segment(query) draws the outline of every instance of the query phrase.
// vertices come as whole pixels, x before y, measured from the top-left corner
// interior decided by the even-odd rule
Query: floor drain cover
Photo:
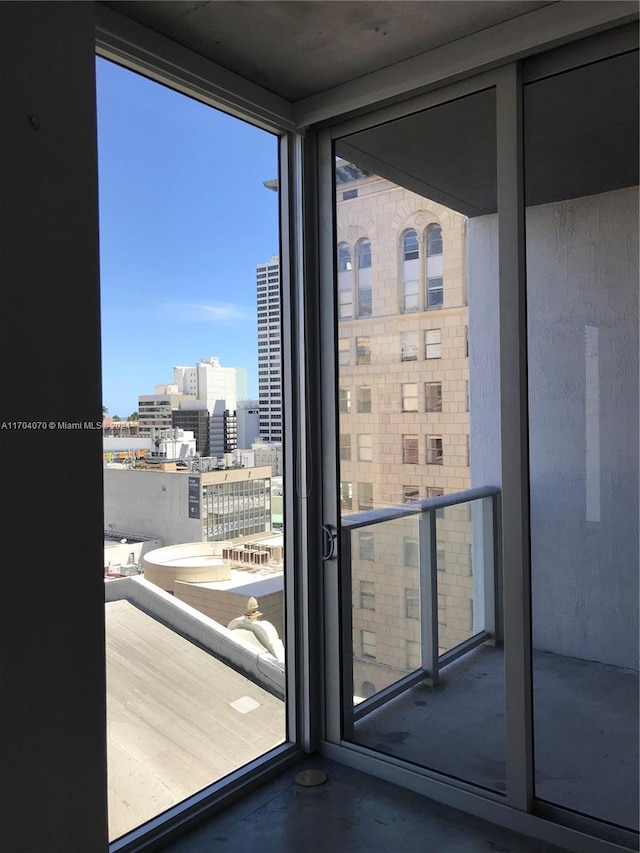
[[[327,781],[327,777],[325,773],[316,769],[307,769],[298,773],[295,778],[298,784],[304,786],[309,787],[321,785]]]

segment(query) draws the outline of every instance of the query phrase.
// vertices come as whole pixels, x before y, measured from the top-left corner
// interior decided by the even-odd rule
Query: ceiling
[[[523,0],[445,0],[440,2],[405,0],[284,0],[202,0],[194,2],[190,0],[117,0],[102,4],[290,101],[305,98],[550,4]]]
[[[530,83],[524,87],[524,132],[525,196],[527,205],[536,205],[639,185],[638,51],[633,51]],[[364,168],[471,217],[497,211],[496,128],[495,92],[490,89],[345,137],[336,143],[336,153]]]

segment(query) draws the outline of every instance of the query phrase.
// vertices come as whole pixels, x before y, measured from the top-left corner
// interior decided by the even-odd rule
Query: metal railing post
[[[439,675],[438,597],[437,592],[437,557],[436,534],[436,510],[423,510],[419,516],[419,562],[422,668],[427,676],[425,680],[431,687],[438,683]]]
[[[497,552],[495,538],[495,512],[494,497],[486,497],[480,500],[482,544],[482,563],[484,594],[484,629],[492,638],[494,643],[499,643],[497,587]]]
[[[343,527],[340,544],[339,570],[340,574],[340,643],[342,662],[342,737],[346,740],[352,740],[354,736],[354,663],[353,627],[352,610],[353,606],[352,589],[352,555],[351,530]]]

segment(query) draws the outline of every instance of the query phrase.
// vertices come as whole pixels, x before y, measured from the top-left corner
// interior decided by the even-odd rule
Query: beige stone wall
[[[403,503],[404,486],[415,488],[419,498],[429,497],[427,489],[440,488],[445,494],[470,488],[467,336],[466,217],[379,178],[370,177],[337,186],[337,240],[349,247],[352,257],[353,318],[338,320],[338,337],[344,342],[339,367],[339,388],[350,391],[350,413],[340,413],[340,432],[344,451],[340,463],[340,481],[352,484],[352,511],[357,513],[361,484],[371,484],[374,508]],[[354,691],[362,696],[364,681],[378,690],[414,669],[420,634],[420,619],[407,616],[407,595],[419,588],[418,569],[405,565],[405,538],[417,538],[417,521],[413,519],[374,526],[374,561],[359,559],[359,534],[356,530],[352,543]],[[440,651],[453,647],[472,634],[471,524],[467,507],[447,509],[437,523]],[[443,306],[427,309],[425,234],[432,222],[442,228]],[[402,237],[408,228],[416,230],[419,240],[419,310],[403,314]],[[357,317],[357,243],[366,237],[371,243],[372,316]],[[442,411],[427,411],[427,383],[440,383],[442,391]],[[443,465],[427,462],[428,436],[441,437]],[[403,462],[403,436],[418,437],[418,463]],[[416,336],[417,360],[401,360],[402,333]],[[425,332],[440,332],[440,357],[426,358]],[[416,386],[416,411],[403,411],[403,388],[407,384]],[[370,364],[357,364],[357,338],[370,339]],[[371,412],[358,412],[359,389],[370,388]],[[341,200],[344,189],[358,189],[358,198]],[[361,607],[361,583],[374,585],[365,596],[365,607]],[[375,660],[371,658],[371,635],[375,635]]]
[[[243,615],[247,608],[247,602],[250,594],[241,589],[232,591],[208,588],[208,587],[176,581],[174,585],[174,590],[176,597],[222,625],[226,627],[232,620]],[[259,607],[263,619],[272,623],[278,632],[280,637],[284,638],[284,597],[281,589],[271,593],[259,595]]]

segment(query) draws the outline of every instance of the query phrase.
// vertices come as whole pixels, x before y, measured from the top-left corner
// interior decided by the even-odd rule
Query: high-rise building
[[[467,325],[466,216],[346,162],[336,163],[337,279],[340,493],[342,514],[407,503],[470,488]],[[418,534],[415,515],[386,526],[365,527],[357,534],[352,560],[355,691],[365,696],[394,682],[401,674],[415,669],[420,641]],[[439,582],[439,637],[442,653],[473,634],[473,579],[471,569],[472,526],[467,505],[439,511],[436,546]],[[392,627],[402,623],[402,638],[395,638]]]
[[[200,401],[205,403],[208,410],[212,412],[216,400],[224,400],[226,408],[234,412],[238,396],[236,367],[222,367],[218,357],[212,356],[207,358],[200,359],[195,366],[174,366],[173,370],[174,376],[173,380],[181,393],[193,395]]]
[[[282,406],[281,335],[280,265],[278,256],[273,256],[268,263],[259,264],[256,269],[257,283],[258,376],[260,420],[260,437],[267,442],[281,442],[283,433]]]

